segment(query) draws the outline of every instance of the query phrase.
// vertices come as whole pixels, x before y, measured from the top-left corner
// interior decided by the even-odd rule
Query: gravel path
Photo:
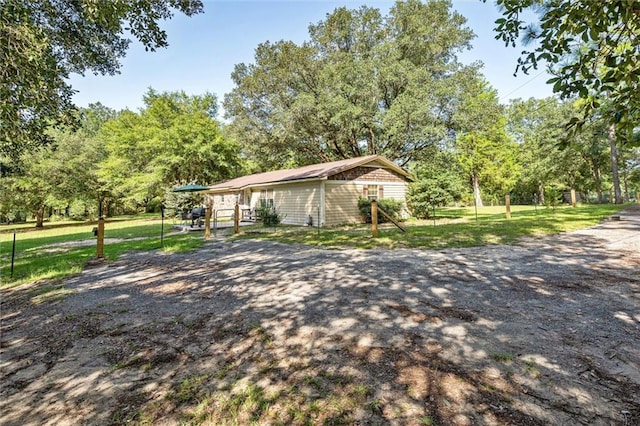
[[[370,391],[362,407],[353,407],[339,419],[352,424],[419,424],[429,418],[439,424],[640,424],[640,207],[625,210],[619,221],[610,221],[586,230],[539,239],[526,239],[515,245],[443,250],[331,250],[248,240],[210,242],[193,254],[130,253],[118,261],[93,267],[44,294],[30,285],[2,291],[0,424],[7,425],[144,423],[143,412],[152,423],[179,424],[199,401],[175,399],[185,379],[207,372],[209,380],[198,389],[209,395],[220,387],[252,382],[266,391],[279,390],[281,399],[288,395],[283,389],[310,387],[308,374],[340,374],[346,379],[326,392],[334,396],[354,383],[366,384]],[[295,400],[303,406],[310,401],[326,402],[324,393],[312,390]],[[259,423],[279,423],[262,412]],[[328,423],[327,418],[309,416],[310,423]],[[274,400],[270,411],[278,411],[279,401]]]

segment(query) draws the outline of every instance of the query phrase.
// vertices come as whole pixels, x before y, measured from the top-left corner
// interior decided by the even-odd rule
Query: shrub
[[[464,195],[463,189],[455,179],[449,179],[449,175],[445,175],[428,178],[423,178],[410,184],[406,195],[407,199],[407,205],[413,216],[419,219],[425,219],[430,218],[434,207],[442,207],[452,203],[463,199]]]
[[[261,199],[261,204],[257,210],[259,216],[262,222],[265,227],[274,227],[278,225],[282,222],[282,216],[273,205],[268,204]]]
[[[400,219],[400,213],[404,204],[400,201],[392,199],[381,199],[377,200],[378,208],[381,209],[395,220]],[[372,200],[360,197],[358,201],[358,207],[365,223],[371,223],[371,201]],[[378,223],[384,223],[388,220],[378,211]]]

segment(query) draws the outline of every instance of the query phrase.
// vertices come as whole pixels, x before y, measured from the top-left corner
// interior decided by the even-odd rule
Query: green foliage
[[[546,207],[551,208],[554,210],[562,203],[562,191],[556,186],[551,186],[545,189],[545,194],[544,203]]]
[[[582,157],[572,148],[561,149],[561,143],[570,141],[563,125],[574,110],[570,102],[560,103],[555,98],[537,99],[532,98],[526,101],[518,100],[512,101],[508,108],[508,132],[518,143],[519,160],[522,166],[522,171],[515,187],[511,192],[512,202],[531,203],[537,200],[544,201],[544,187],[550,185],[556,185],[574,188],[581,179],[584,173],[584,162]]]
[[[383,211],[396,220],[399,220],[403,205],[401,201],[390,199],[380,199],[375,201],[377,201],[378,209]],[[363,219],[367,223],[372,223],[371,204],[371,199],[359,197],[358,202],[358,207]],[[385,223],[389,221],[378,211],[377,218],[379,223]]]
[[[461,15],[451,10],[449,1],[397,1],[386,17],[377,9],[365,6],[352,10],[342,7],[327,15],[326,19],[309,27],[309,40],[299,45],[291,41],[265,42],[256,47],[254,64],[237,64],[232,76],[236,86],[225,98],[225,112],[232,121],[229,128],[244,145],[248,156],[260,160],[263,169],[278,168],[291,160],[298,165],[316,163],[318,158],[329,160],[378,153],[405,165],[426,148],[446,137],[452,112],[457,100],[456,83],[468,69],[456,61],[456,53],[468,47],[473,35]]]
[[[424,219],[432,215],[434,207],[445,206],[454,202],[461,201],[466,193],[462,170],[457,166],[454,152],[446,149],[435,148],[424,154],[424,160],[419,161],[414,168],[413,172],[417,179],[409,185],[406,195],[407,206],[414,217]]]
[[[124,111],[104,125],[100,133],[105,142],[108,156],[100,165],[99,174],[111,194],[134,205],[144,206],[153,199],[163,197],[167,186],[182,184],[188,182],[204,184],[223,180],[231,177],[239,167],[238,147],[236,143],[223,137],[219,124],[213,117],[216,112],[216,97],[208,93],[201,96],[189,96],[182,92],[164,93],[160,94],[150,89],[145,96],[145,108],[139,113]]]
[[[173,217],[180,218],[183,212],[189,212],[196,206],[202,206],[204,203],[204,198],[202,194],[193,192],[173,192],[171,188],[166,188],[164,195],[165,217]]]
[[[410,185],[407,194],[407,205],[413,216],[420,219],[430,218],[435,207],[440,206],[444,206],[452,203],[454,199],[450,188],[448,188],[450,181],[443,176],[442,178],[428,178],[420,179]]]
[[[159,26],[158,21],[170,19],[176,10],[190,16],[203,12],[203,6],[201,0],[156,0],[141,2],[104,2],[100,1],[82,2],[68,0],[27,2],[20,0],[5,0],[0,3],[0,43],[2,47],[2,66],[0,70],[0,120],[2,127],[0,134],[0,154],[17,158],[24,152],[52,142],[52,137],[45,131],[52,125],[74,124],[74,108],[71,100],[73,90],[66,80],[71,73],[83,73],[87,70],[102,74],[116,74],[120,66],[120,59],[124,57],[130,43],[129,34],[136,38],[149,50],[167,46],[167,35]]]
[[[40,220],[44,219],[44,206],[54,207],[63,211],[72,204],[79,202],[85,205],[97,206],[103,197],[102,182],[97,175],[98,164],[107,156],[100,140],[96,137],[94,129],[102,125],[114,112],[99,104],[94,104],[80,112],[85,118],[81,120],[81,128],[74,132],[68,129],[51,131],[52,144],[29,153],[24,153],[18,159],[7,160],[10,170],[0,177],[2,185],[11,190],[0,199],[0,210],[5,217],[11,216],[17,211],[25,210]],[[88,218],[85,213],[82,218]],[[77,209],[73,214],[77,216]]]
[[[515,142],[506,132],[506,118],[502,106],[498,103],[497,93],[481,78],[477,77],[466,82],[464,87],[465,95],[464,101],[454,116],[458,129],[455,148],[459,164],[469,178],[473,188],[476,205],[482,206],[481,187],[488,196],[500,199],[515,186],[521,167],[517,157],[517,146]]]
[[[581,127],[603,103],[612,103],[607,119],[608,123],[616,123],[629,134],[635,126],[638,118],[640,85],[640,51],[637,47],[639,43],[640,25],[639,5],[637,1],[617,2],[600,2],[596,8],[591,0],[530,1],[512,0],[498,0],[496,4],[504,16],[496,21],[497,38],[514,47],[521,36],[525,44],[531,44],[533,48],[523,51],[516,68],[526,73],[542,63],[550,68],[555,77],[549,80],[555,92],[564,98],[579,97],[584,100],[582,117],[576,116],[568,121],[569,126]],[[532,10],[537,16],[540,24],[527,24],[524,17]]]
[[[281,223],[283,218],[274,205],[269,204],[261,200],[260,206],[258,207],[257,212],[260,219],[265,227],[276,227]]]

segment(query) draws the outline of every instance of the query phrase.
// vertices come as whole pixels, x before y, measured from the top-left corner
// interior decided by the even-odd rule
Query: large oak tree
[[[143,1],[125,0],[3,0],[0,4],[0,154],[16,157],[25,150],[38,147],[52,141],[46,130],[51,126],[73,122],[75,114],[71,98],[74,91],[66,80],[71,73],[93,72],[99,74],[113,74],[118,72],[121,58],[125,55],[133,37],[151,51],[167,46],[167,35],[158,25],[161,20],[170,19],[177,10],[189,16],[203,12],[202,0],[147,0]]]
[[[225,98],[225,112],[232,121],[231,128],[249,156],[261,159],[261,169],[281,167],[285,164],[306,164],[371,154],[381,154],[401,164],[407,164],[419,155],[420,151],[450,136],[450,122],[456,103],[456,82],[465,69],[456,59],[456,53],[468,47],[474,33],[465,26],[465,18],[451,10],[451,2],[443,0],[421,1],[412,0],[396,3],[385,17],[376,8],[364,7],[354,10],[339,8],[327,15],[326,19],[309,27],[310,40],[301,44],[287,41],[261,43],[255,50],[255,63],[237,65],[232,76],[237,87]]]

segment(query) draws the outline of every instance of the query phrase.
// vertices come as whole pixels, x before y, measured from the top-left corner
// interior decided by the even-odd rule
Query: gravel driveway
[[[221,423],[294,424],[549,424],[640,425],[640,207],[624,210],[619,221],[609,221],[589,229],[545,238],[521,240],[518,244],[443,250],[332,250],[249,240],[211,241],[196,253],[175,255],[155,252],[131,253],[114,262],[92,267],[45,293],[33,285],[1,290],[0,425]],[[244,385],[270,396],[270,405],[256,410],[243,405],[230,416],[215,417],[224,407],[212,399],[219,391],[235,394]]]

